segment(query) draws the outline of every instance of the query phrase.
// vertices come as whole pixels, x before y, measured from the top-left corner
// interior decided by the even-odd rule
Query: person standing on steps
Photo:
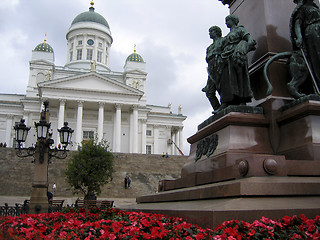
[[[128,188],[130,188],[131,180],[129,176],[127,176],[127,182]]]
[[[53,190],[53,194],[57,193],[56,192],[56,185],[54,181],[52,188]]]
[[[127,175],[124,179],[124,188],[127,189],[128,183],[128,179]]]

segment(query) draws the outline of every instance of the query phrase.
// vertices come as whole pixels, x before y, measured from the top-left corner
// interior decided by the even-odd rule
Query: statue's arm
[[[206,56],[206,62],[209,63],[209,61],[214,57],[213,48],[212,50],[210,45],[207,49]]]
[[[248,47],[247,52],[254,50],[255,50],[256,41],[254,40],[248,32],[245,33],[247,34],[245,34],[243,39],[248,43]]]

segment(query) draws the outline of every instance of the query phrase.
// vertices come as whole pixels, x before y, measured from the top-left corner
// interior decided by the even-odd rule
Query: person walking
[[[127,178],[127,182],[128,188],[130,188],[131,180],[129,176]]]
[[[124,179],[124,188],[127,189],[128,183],[128,179],[127,175]]]
[[[56,184],[54,182],[52,187],[53,191],[53,194],[55,194],[56,190]]]

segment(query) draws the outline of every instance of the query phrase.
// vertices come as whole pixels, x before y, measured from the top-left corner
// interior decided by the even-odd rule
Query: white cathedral
[[[187,118],[182,113],[180,106],[177,113],[172,113],[170,104],[166,106],[157,106],[147,104],[146,88],[147,80],[146,64],[143,59],[136,51],[127,57],[123,72],[114,72],[109,69],[109,56],[111,45],[113,41],[108,23],[103,16],[95,12],[93,0],[89,10],[80,14],[74,18],[66,35],[68,47],[67,62],[64,66],[55,66],[54,61],[54,52],[46,39],[32,51],[32,57],[29,63],[30,69],[29,79],[25,95],[11,94],[0,94],[0,142],[5,143],[9,147],[15,147],[15,137],[14,126],[19,123],[21,118],[25,119],[25,124],[31,128],[25,145],[30,146],[36,142],[34,122],[38,122],[44,101],[49,101],[50,123],[56,147],[60,142],[56,129],[61,128],[66,120],[74,131],[71,149],[76,149],[83,141],[96,136],[100,142],[101,138],[109,141],[112,152],[158,154],[165,152],[172,155],[179,154],[178,148],[183,149],[183,121]]]

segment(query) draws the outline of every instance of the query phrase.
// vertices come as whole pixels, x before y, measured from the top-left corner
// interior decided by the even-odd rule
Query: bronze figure
[[[215,42],[209,46],[207,50],[208,74],[209,75],[207,85],[204,89],[209,100],[216,113],[230,105],[246,105],[247,102],[250,102],[253,95],[251,89],[249,78],[247,56],[248,52],[254,50],[256,42],[252,38],[243,25],[238,25],[239,21],[238,17],[234,15],[230,15],[226,17],[226,24],[230,31],[223,39],[219,33],[219,28],[215,26],[210,29],[210,36]],[[221,105],[218,104],[215,95],[216,90],[219,92]]]

